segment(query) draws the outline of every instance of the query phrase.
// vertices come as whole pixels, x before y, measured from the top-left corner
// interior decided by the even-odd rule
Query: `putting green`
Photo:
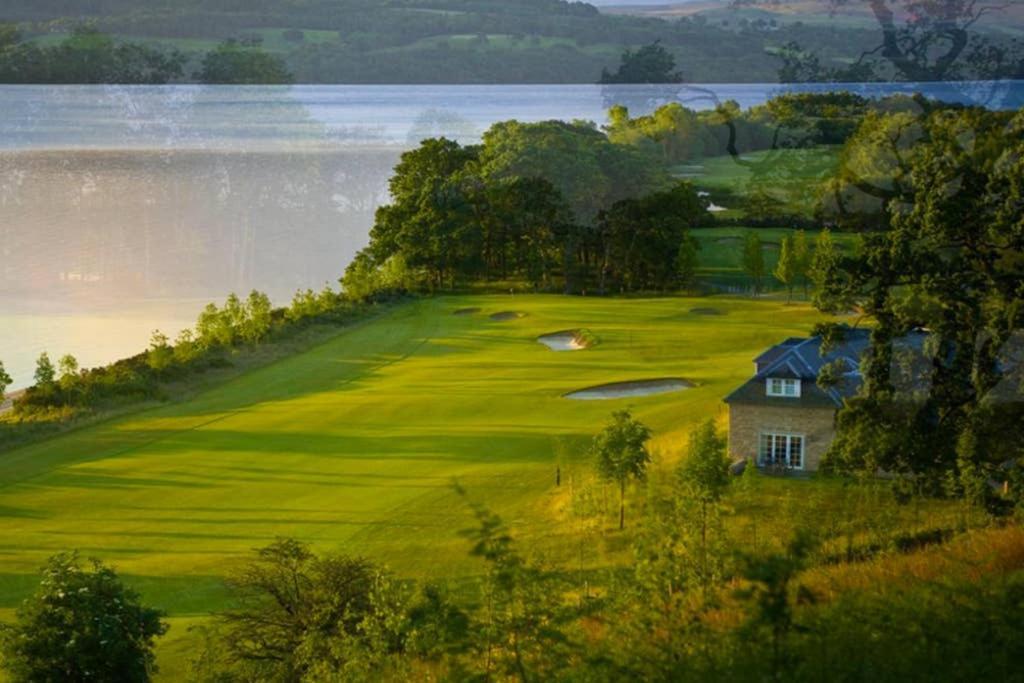
[[[470,513],[451,485],[456,480],[476,499],[502,514],[525,541],[556,550],[571,530],[552,513],[556,462],[564,480],[585,463],[587,443],[613,410],[628,406],[657,433],[653,450],[664,461],[679,451],[682,436],[697,420],[725,414],[720,398],[751,374],[751,359],[771,342],[807,331],[821,316],[806,306],[740,299],[617,299],[493,295],[427,299],[403,305],[308,352],[245,375],[188,402],[139,413],[0,456],[0,609],[9,610],[36,585],[38,568],[52,553],[75,548],[114,564],[148,601],[178,616],[201,615],[223,604],[221,577],[232,562],[277,536],[296,536],[322,550],[341,550],[382,560],[400,576],[453,577],[479,571],[458,532],[471,524]],[[563,394],[584,387],[651,377],[685,377],[696,386],[677,393],[594,402],[565,400]],[[535,340],[551,330],[587,328],[600,342],[578,353],[553,353]],[[510,320],[492,321],[489,314],[513,310],[527,315]],[[700,307],[717,309],[722,315],[708,316],[691,312]],[[481,309],[478,315],[451,315],[469,306]]]

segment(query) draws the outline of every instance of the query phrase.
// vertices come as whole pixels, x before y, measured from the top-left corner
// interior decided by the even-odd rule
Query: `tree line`
[[[399,256],[409,269],[420,272],[426,285],[435,290],[469,280],[524,280],[537,290],[560,288],[567,292],[672,289],[693,276],[687,252],[694,248],[687,229],[707,221],[706,205],[689,183],[672,181],[665,169],[629,147],[614,144],[590,124],[549,121],[530,125],[512,121],[494,125],[484,136],[482,145],[463,146],[446,139],[427,140],[417,149],[403,154],[389,185],[393,202],[377,211],[369,246],[357,256],[345,275],[346,287],[359,273],[372,272]]]
[[[230,366],[232,352],[289,338],[312,324],[345,324],[363,315],[366,309],[360,302],[328,287],[319,292],[298,290],[288,306],[275,308],[266,294],[254,290],[244,300],[234,294],[229,295],[221,307],[211,302],[202,310],[193,329],[183,329],[173,341],[160,330],[153,331],[148,349],[134,356],[100,367],[84,369],[72,354],[64,354],[55,363],[46,351],[37,360],[32,385],[13,400],[14,423],[29,423],[68,419],[77,415],[123,404],[161,398],[168,383],[185,380],[192,375]],[[0,362],[0,400],[12,381]]]
[[[210,84],[273,84],[290,83],[293,77],[281,59],[262,50],[258,40],[229,38],[213,49],[199,56],[189,55],[176,48],[167,48],[136,41],[116,40],[90,24],[77,24],[67,37],[52,47],[25,41],[15,25],[0,23],[0,82],[19,84],[163,84],[189,80]],[[187,70],[192,61],[199,61],[194,70]]]

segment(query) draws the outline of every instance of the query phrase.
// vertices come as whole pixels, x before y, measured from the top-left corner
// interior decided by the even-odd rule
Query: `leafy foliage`
[[[988,487],[974,485],[987,479],[1003,462],[1020,457],[1022,402],[1019,384],[1010,379],[1017,372],[1024,257],[1024,239],[1020,212],[1024,122],[1019,114],[1011,116],[979,110],[939,111],[911,119],[902,113],[863,123],[873,129],[915,131],[896,141],[878,186],[887,197],[879,218],[885,229],[864,235],[857,254],[824,258],[815,268],[824,284],[817,301],[824,310],[845,310],[853,301],[878,322],[872,333],[872,352],[861,368],[864,378],[863,393],[839,414],[838,435],[828,455],[838,467],[922,473],[937,479],[949,475],[987,499]],[[917,349],[905,336],[919,328],[928,329],[928,342]]]
[[[95,559],[85,568],[76,553],[62,553],[51,558],[44,569],[41,583],[36,593],[18,608],[16,623],[0,632],[4,664],[14,681],[111,681],[146,682],[156,670],[153,648],[155,639],[167,631],[162,612],[141,605],[137,594],[123,585],[114,570]]]
[[[625,504],[625,487],[630,480],[642,481],[646,478],[647,468],[652,459],[646,445],[651,436],[650,429],[634,418],[628,410],[614,412],[607,426],[595,437],[592,448],[597,470],[601,477],[618,485],[620,490],[620,505],[619,526],[620,530],[624,528]]]

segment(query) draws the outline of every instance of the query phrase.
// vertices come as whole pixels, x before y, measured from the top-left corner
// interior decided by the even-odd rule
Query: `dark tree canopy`
[[[864,122],[871,126],[913,125],[913,134],[893,142],[892,153],[870,185],[883,199],[878,218],[880,230],[864,234],[861,249],[826,264],[818,301],[824,309],[835,312],[856,304],[878,322],[872,333],[872,352],[863,367],[863,393],[839,414],[839,434],[828,455],[838,467],[955,475],[964,487],[984,480],[998,465],[1022,456],[1024,414],[1020,378],[1020,349],[1024,324],[1020,309],[1024,296],[1024,173],[1024,117],[970,108],[960,111],[939,110],[911,120],[897,113],[889,120]],[[927,332],[925,343],[915,346],[903,338],[918,328]]]
[[[0,633],[5,667],[14,681],[54,683],[85,681],[121,681],[132,683],[148,681],[156,670],[153,648],[155,639],[167,631],[162,612],[141,605],[138,594],[123,585],[114,570],[95,560],[84,568],[76,553],[63,553],[50,559],[43,571],[42,581],[35,594],[18,608],[16,624]]]
[[[266,52],[256,45],[245,45],[235,40],[227,40],[203,58],[200,69],[196,74],[196,80],[208,84],[264,85],[287,84],[292,82],[292,76],[284,63],[279,57]]]
[[[623,52],[620,65],[614,74],[604,70],[600,82],[604,84],[643,83],[677,83],[682,82],[683,78],[681,73],[675,70],[676,65],[674,56],[658,41],[634,50],[628,49]]]

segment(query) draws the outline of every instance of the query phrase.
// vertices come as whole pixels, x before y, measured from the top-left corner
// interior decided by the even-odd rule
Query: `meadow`
[[[47,556],[72,547],[112,563],[150,604],[169,610],[172,630],[161,642],[161,666],[169,679],[181,671],[189,645],[188,626],[224,605],[223,575],[252,549],[282,535],[303,539],[321,551],[340,550],[385,562],[400,577],[439,579],[472,576],[481,570],[458,532],[472,525],[471,513],[452,487],[455,482],[504,517],[524,545],[556,562],[567,559],[576,531],[558,510],[572,484],[592,476],[586,447],[612,410],[629,407],[655,431],[652,449],[663,466],[677,459],[689,428],[702,419],[725,416],[721,398],[750,374],[752,357],[778,339],[807,332],[822,316],[809,307],[772,301],[722,298],[605,299],[540,295],[480,295],[417,300],[346,330],[315,349],[250,372],[189,401],[148,410],[4,454],[0,461],[0,514],[4,519],[0,556],[0,614],[6,618],[37,581],[37,570]],[[662,377],[684,377],[696,386],[674,394],[606,401],[571,401],[562,397],[569,391],[607,382]],[[580,352],[553,352],[535,341],[540,334],[567,329],[587,329],[597,344]],[[494,321],[492,313],[519,311],[525,316]],[[464,307],[480,310],[454,316]]]

